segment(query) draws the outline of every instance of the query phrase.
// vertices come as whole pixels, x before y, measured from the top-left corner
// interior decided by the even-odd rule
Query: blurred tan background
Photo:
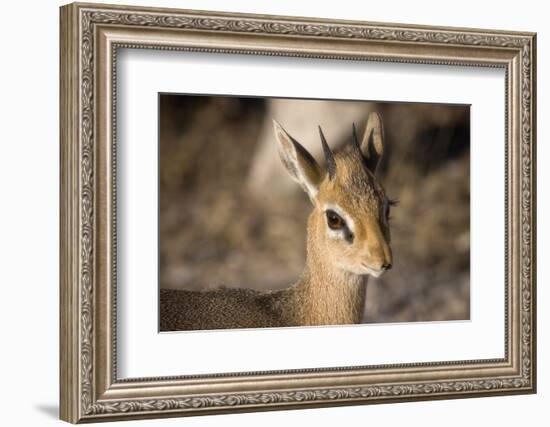
[[[160,287],[197,290],[215,288],[219,286],[261,289],[278,289],[292,284],[300,274],[305,262],[306,223],[311,207],[307,197],[282,168],[273,138],[271,120],[275,118],[322,163],[323,159],[317,129],[320,124],[332,149],[350,140],[352,121],[362,132],[368,112],[376,110],[384,120],[386,153],[378,173],[388,195],[400,202],[392,211],[391,227],[394,268],[380,279],[370,278],[364,322],[391,322],[470,319],[469,265],[469,199],[469,106],[250,98],[161,94],[159,98],[160,190]]]

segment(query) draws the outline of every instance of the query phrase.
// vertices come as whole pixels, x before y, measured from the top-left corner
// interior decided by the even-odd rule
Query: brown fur
[[[205,291],[195,291],[160,289],[160,331],[272,327],[361,323],[366,295],[366,276],[359,276],[331,268],[322,262],[322,253],[314,238],[308,238],[308,246],[306,266],[301,278],[296,284],[281,290],[264,292],[248,289],[220,289]],[[310,229],[316,227],[317,216],[312,214],[308,222],[308,235]]]
[[[290,174],[309,194],[314,206],[308,220],[307,256],[305,269],[297,283],[283,290],[262,292],[248,289],[221,289],[206,291],[192,291],[160,289],[160,331],[324,325],[361,323],[366,296],[367,271],[383,271],[391,262],[391,251],[389,245],[389,227],[384,214],[384,204],[388,202],[384,192],[373,173],[376,168],[376,162],[368,169],[360,153],[365,150],[371,149],[371,156],[381,155],[381,141],[375,141],[379,146],[368,147],[371,130],[367,127],[360,152],[355,150],[353,145],[348,145],[334,155],[336,173],[332,178],[320,168],[312,157],[276,123],[276,133],[281,141],[281,157]],[[354,242],[346,242],[328,235],[327,230],[325,206],[336,205],[343,209],[354,225]],[[369,118],[369,126],[374,120],[375,126],[381,127],[380,117]]]

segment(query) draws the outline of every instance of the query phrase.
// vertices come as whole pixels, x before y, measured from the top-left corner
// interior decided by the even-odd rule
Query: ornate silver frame
[[[536,392],[535,287],[536,272],[535,93],[535,33],[526,33],[283,17],[90,4],[73,4],[61,7],[61,29],[60,134],[61,138],[60,347],[61,418],[72,423],[82,422],[296,408],[527,393]],[[118,47],[182,50],[260,55],[275,55],[337,59],[502,67],[506,73],[506,213],[506,294],[505,355],[504,359],[324,369],[127,380],[116,379],[116,231],[115,145],[116,59]]]

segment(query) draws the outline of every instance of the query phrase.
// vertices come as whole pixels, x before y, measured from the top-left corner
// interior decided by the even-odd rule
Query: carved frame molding
[[[536,246],[535,119],[535,34],[525,33],[312,19],[88,4],[73,4],[61,7],[61,83],[60,87],[61,183],[61,234],[60,345],[61,419],[75,422],[320,406],[489,395],[504,393],[532,393],[536,390],[535,289]],[[165,378],[116,379],[116,161],[115,140],[116,120],[116,51],[121,47],[340,59],[500,67],[506,68],[506,230],[506,338],[504,359],[364,367]]]

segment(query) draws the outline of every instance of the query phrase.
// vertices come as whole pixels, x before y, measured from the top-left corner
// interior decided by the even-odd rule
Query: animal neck
[[[366,297],[366,288],[368,276],[363,276],[350,273],[337,267],[327,260],[320,243],[316,237],[315,230],[316,226],[314,214],[308,219],[308,233],[306,266],[300,280],[297,284],[295,289],[300,299],[300,321],[307,325],[347,324],[358,323],[362,320]]]

